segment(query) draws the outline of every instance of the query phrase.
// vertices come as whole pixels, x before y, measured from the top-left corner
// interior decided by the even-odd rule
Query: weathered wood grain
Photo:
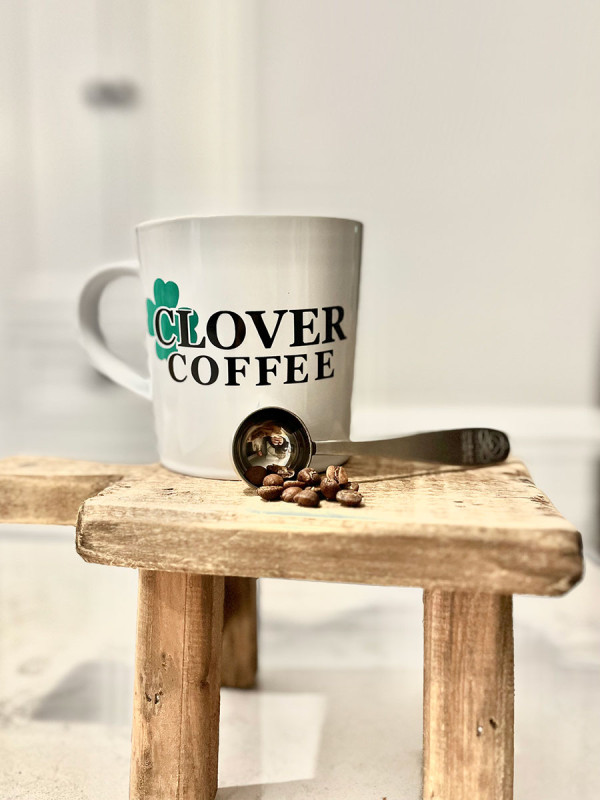
[[[257,579],[238,577],[225,577],[225,594],[223,632],[223,658],[221,682],[223,686],[234,688],[250,688],[254,686],[258,667],[257,594]]]
[[[84,501],[120,479],[122,475],[130,473],[135,467],[127,465],[116,465],[56,458],[44,458],[23,456],[0,460],[0,523],[19,523],[72,525],[76,523],[79,507]],[[148,467],[141,467],[147,471]]]
[[[562,517],[532,481],[524,466],[516,460],[480,469],[466,469],[362,457],[353,459],[346,465],[352,478],[360,482],[366,505],[352,510],[330,502],[317,509],[302,509],[290,503],[265,503],[240,482],[199,479],[173,473],[157,465],[139,466],[91,465],[82,473],[79,465],[40,459],[28,468],[14,460],[0,464],[0,517],[3,521],[70,521],[74,504],[90,487],[102,489],[82,505],[78,521],[77,550],[84,559],[98,563],[161,570],[250,577],[279,577],[447,589],[470,589],[502,593],[563,594],[582,576],[581,539],[575,528]],[[63,504],[51,503],[54,484]],[[77,487],[74,493],[66,490],[72,477]],[[9,496],[20,485],[20,498]]]
[[[223,578],[219,577],[140,571],[130,786],[130,800],[213,800],[217,789],[221,639],[223,619]]]
[[[513,712],[514,700],[512,597],[485,593],[449,592],[435,590],[424,593],[424,618],[425,646],[424,669],[424,800],[513,800]]]
[[[502,593],[562,594],[581,577],[582,564],[579,534],[556,510],[532,481],[522,464],[513,462],[482,469],[443,469],[392,461],[358,458],[348,463],[349,474],[360,482],[366,505],[356,510],[329,502],[314,510],[285,503],[266,503],[238,482],[200,480],[157,469],[141,481],[119,482],[83,504],[78,523],[77,550],[85,560],[114,565],[248,577],[271,577],[487,591]]]

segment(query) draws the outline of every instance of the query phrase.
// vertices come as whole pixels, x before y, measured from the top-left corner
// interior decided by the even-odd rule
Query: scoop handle
[[[510,450],[509,440],[506,434],[498,430],[487,428],[464,428],[458,429],[414,434],[397,438],[366,441],[323,441],[314,443],[315,455],[366,454],[384,457],[459,465],[479,466],[500,463],[508,457]]]

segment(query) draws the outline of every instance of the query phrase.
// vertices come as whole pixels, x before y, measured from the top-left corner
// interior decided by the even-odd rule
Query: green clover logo
[[[176,308],[179,298],[179,289],[176,283],[170,281],[166,282],[161,279],[157,279],[154,283],[154,302],[150,299],[146,299],[148,330],[151,336],[155,336],[154,323],[154,319],[156,311],[158,307]],[[177,334],[167,317],[163,314],[160,318],[160,322],[161,334],[165,340],[171,339],[174,333]],[[162,360],[167,359],[169,355],[177,350],[177,345],[175,344],[168,348],[163,347],[157,340],[155,345],[158,358]]]
[[[150,335],[155,337],[154,323],[157,308],[162,307],[176,309],[179,299],[179,287],[175,282],[158,279],[154,282],[154,300],[146,299],[147,313],[147,324]],[[164,340],[170,340],[174,335],[179,344],[181,341],[180,324],[179,317],[175,315],[173,324],[168,318],[165,313],[159,317],[160,332]],[[198,321],[198,313],[194,311],[188,316],[189,338],[190,343],[195,344],[198,338],[196,328]],[[166,348],[157,341],[155,345],[156,353],[159,359],[166,360],[170,354],[177,351],[177,342]]]

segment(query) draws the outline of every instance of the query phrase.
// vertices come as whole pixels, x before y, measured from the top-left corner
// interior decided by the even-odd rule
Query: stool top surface
[[[543,492],[536,487],[522,462],[512,459],[500,465],[474,469],[355,456],[345,465],[351,480],[359,481],[365,504],[357,509],[323,501],[318,509],[301,508],[292,503],[265,502],[240,481],[207,480],[181,475],[157,465],[115,465],[59,459],[18,457],[0,461],[0,522],[29,522],[53,524],[77,524],[76,547],[85,561],[146,569],[255,577],[272,577],[493,592],[556,595],[568,591],[582,576],[581,538],[575,528],[560,515]]]

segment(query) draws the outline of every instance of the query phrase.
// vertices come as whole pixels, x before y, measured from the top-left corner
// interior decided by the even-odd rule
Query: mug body
[[[362,236],[362,224],[350,220],[315,217],[232,216],[228,217],[189,217],[141,224],[136,230],[147,316],[148,350],[155,421],[160,459],[166,467],[186,474],[214,478],[237,478],[230,456],[232,435],[246,414],[264,406],[279,406],[291,410],[304,420],[314,440],[349,439]],[[317,470],[327,466],[314,460]]]

